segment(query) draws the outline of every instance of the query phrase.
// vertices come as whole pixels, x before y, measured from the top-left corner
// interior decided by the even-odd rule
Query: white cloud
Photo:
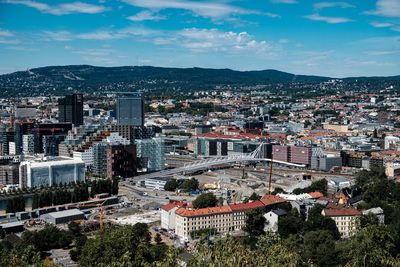
[[[134,21],[143,21],[148,20],[157,21],[166,19],[166,17],[156,14],[152,13],[154,12],[146,11],[147,10],[139,12],[135,15],[131,16],[128,17],[129,20]]]
[[[305,16],[305,18],[316,21],[322,21],[327,23],[332,24],[344,23],[352,21],[351,19],[343,17],[334,17],[322,16],[317,13],[312,14],[307,16]]]
[[[295,4],[298,2],[295,0],[271,0],[271,2],[275,3],[290,4]]]
[[[396,55],[400,54],[400,50],[390,50],[388,51],[367,51],[366,54],[372,56],[381,56],[392,55]]]
[[[319,10],[327,8],[339,7],[340,8],[354,8],[355,6],[350,4],[346,2],[320,2],[313,5],[314,9]]]
[[[103,6],[84,3],[82,2],[74,2],[55,5],[50,5],[45,3],[37,2],[29,0],[5,0],[4,3],[13,4],[19,4],[27,6],[35,9],[43,13],[55,15],[65,15],[75,13],[81,13],[92,14],[101,13],[107,10],[107,8]]]
[[[364,12],[366,14],[372,15],[376,15],[388,17],[392,17],[399,18],[400,16],[400,1],[398,0],[378,0],[376,4],[376,10]]]
[[[272,17],[279,16],[276,14],[266,13],[262,13],[258,11],[246,9],[238,7],[224,3],[218,3],[210,1],[201,1],[175,0],[121,0],[124,2],[131,5],[135,6],[154,10],[169,9],[181,9],[190,11],[195,14],[199,16],[204,17],[215,19],[219,19],[228,17],[234,14],[255,14],[264,15]]]
[[[378,22],[374,21],[370,23],[370,25],[376,28],[389,28],[394,31],[400,32],[400,26],[392,23],[386,22]]]
[[[0,27],[0,37],[10,37],[14,36],[14,34],[8,30],[2,29]]]
[[[151,35],[157,33],[157,31],[145,29],[137,28],[124,28],[126,29],[112,30],[98,30],[93,32],[79,33],[74,33],[67,31],[44,31],[43,33],[45,40],[56,41],[71,41],[76,39],[85,40],[97,40],[101,41],[121,39],[127,38],[133,36],[144,36]]]
[[[377,22],[374,22],[374,21],[370,23],[370,25],[376,28],[385,28],[395,26],[391,23]]]
[[[5,29],[1,29],[0,27],[0,44],[18,44],[19,42],[18,40],[14,39],[15,34],[10,31]]]
[[[246,32],[234,33],[236,32],[224,32],[217,29],[205,29],[191,28],[179,31],[176,35],[178,39],[175,43],[183,47],[191,50],[195,52],[224,52],[228,53],[247,52],[261,53],[262,52],[271,52],[273,46],[265,41],[258,41]]]

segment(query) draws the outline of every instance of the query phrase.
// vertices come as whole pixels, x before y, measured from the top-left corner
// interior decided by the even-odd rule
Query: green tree
[[[36,250],[41,252],[46,251],[52,249],[62,248],[67,246],[71,244],[73,239],[72,234],[67,231],[59,229],[59,228],[53,225],[46,225],[43,230],[37,231],[25,231],[22,235],[22,240],[25,245],[32,245]]]
[[[369,214],[364,214],[359,217],[359,224],[361,228],[363,228],[372,225],[377,225],[379,224],[379,220],[377,216],[376,215],[372,213],[367,213]]]
[[[263,209],[257,208],[254,208],[250,209],[245,212],[246,216],[246,223],[244,229],[250,236],[259,236],[265,233],[264,231],[265,223],[266,220],[264,216],[263,217],[264,213]]]
[[[213,207],[217,206],[218,202],[218,201],[216,197],[213,193],[204,193],[200,195],[192,202],[194,208],[200,209],[199,208]]]
[[[336,224],[331,218],[325,217],[321,214],[322,211],[324,207],[321,205],[316,204],[313,208],[309,209],[307,221],[306,220],[304,230],[306,231],[327,230],[336,240],[340,239],[340,234],[336,226]]]
[[[254,192],[250,195],[249,200],[253,201],[258,200],[262,199],[260,198],[262,197],[258,195],[258,194]]]
[[[167,181],[164,187],[164,190],[174,192],[176,189],[178,185],[177,182],[177,180],[173,178],[172,178],[168,181]]]
[[[293,234],[294,235],[301,233],[303,230],[304,221],[300,218],[297,209],[293,209],[285,216],[280,217],[278,221],[278,231],[279,235],[283,238],[287,238],[288,236]]]
[[[394,262],[398,265],[391,265],[397,267],[400,262],[395,259],[396,253],[396,245],[395,234],[388,226],[382,225],[371,225],[360,230],[352,237],[341,246],[341,255],[340,259],[345,262],[349,266],[387,266],[389,262]]]
[[[187,192],[192,191],[196,191],[199,187],[199,183],[197,179],[193,178],[185,180],[184,181],[181,186],[181,189]]]
[[[154,238],[154,242],[155,240],[156,244],[161,244],[162,242],[162,238],[160,234],[158,233],[157,232]]]
[[[313,231],[307,232],[304,236],[304,257],[314,263],[318,266],[336,266],[337,262],[336,252],[335,245],[335,241],[332,235],[329,231],[323,230]]]

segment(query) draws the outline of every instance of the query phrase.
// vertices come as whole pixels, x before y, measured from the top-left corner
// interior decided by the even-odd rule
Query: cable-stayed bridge
[[[253,152],[246,154],[241,154],[225,156],[221,156],[211,157],[204,159],[183,164],[184,166],[172,169],[163,170],[161,171],[137,176],[132,179],[137,180],[142,180],[148,178],[171,176],[177,174],[185,174],[190,173],[201,170],[206,170],[212,167],[217,166],[230,164],[234,163],[245,162],[261,162],[259,161],[268,162],[272,162],[276,164],[280,164],[290,166],[304,168],[306,165],[290,163],[288,162],[269,159],[264,157],[265,153],[265,147],[262,142]]]

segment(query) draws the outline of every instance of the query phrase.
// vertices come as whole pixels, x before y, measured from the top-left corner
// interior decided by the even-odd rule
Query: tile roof
[[[340,208],[336,209],[332,208],[325,208],[323,211],[324,215],[328,217],[332,217],[347,216],[357,216],[361,215],[361,212],[354,208],[350,207],[346,207],[344,208]]]
[[[228,206],[233,210],[231,211],[242,211],[253,208],[257,208],[264,207],[264,205],[261,201],[257,200],[255,201],[254,201],[246,203],[242,203],[232,204]]]
[[[169,211],[174,208],[177,207],[182,207],[186,205],[183,201],[173,201],[169,203],[162,206],[161,205],[161,209],[162,209],[168,212]]]
[[[308,193],[311,197],[311,198],[315,199],[320,198],[324,196],[321,192],[319,192],[315,191],[317,192],[312,192]]]
[[[265,195],[259,200],[266,206],[273,205],[275,204],[282,203],[286,202],[286,200],[278,196],[274,195]]]
[[[229,213],[232,211],[230,207],[228,206],[222,206],[220,207],[213,207],[197,209],[193,209],[179,208],[179,209],[175,211],[175,214],[185,217],[190,217],[203,216],[215,214],[220,214]]]

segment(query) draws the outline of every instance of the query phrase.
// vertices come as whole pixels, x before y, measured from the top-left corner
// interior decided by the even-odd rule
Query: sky
[[[84,0],[76,1],[54,0],[0,0],[0,73],[6,73],[38,67],[53,65],[87,64],[101,66],[149,65],[167,67],[188,67],[229,68],[237,70],[251,70],[274,69],[299,74],[308,74],[335,77],[400,75],[400,0],[360,0],[336,1],[294,0],[159,0]]]

